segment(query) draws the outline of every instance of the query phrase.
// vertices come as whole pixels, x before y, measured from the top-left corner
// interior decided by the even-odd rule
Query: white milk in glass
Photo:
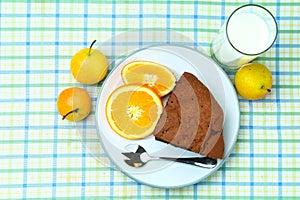
[[[213,41],[212,48],[212,56],[216,58],[221,64],[225,65],[229,68],[237,68],[246,63],[247,63],[255,58],[261,53],[268,49],[273,42],[268,35],[270,35],[268,26],[266,22],[261,17],[257,15],[252,13],[243,12],[234,15],[229,19],[228,23],[223,26],[217,38]]]

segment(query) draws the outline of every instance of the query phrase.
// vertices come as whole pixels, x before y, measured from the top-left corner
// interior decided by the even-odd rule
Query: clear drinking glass
[[[276,39],[277,35],[277,24],[275,19],[269,10],[259,5],[253,4],[247,4],[236,9],[229,17],[226,23],[222,26],[218,35],[212,42],[210,52],[211,50],[211,57],[220,65],[225,69],[236,69],[249,62],[268,50],[272,46]]]

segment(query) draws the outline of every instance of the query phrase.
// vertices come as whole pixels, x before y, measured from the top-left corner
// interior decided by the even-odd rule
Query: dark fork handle
[[[179,158],[163,157],[159,157],[159,159],[162,159],[172,161],[188,164],[194,165],[197,166],[207,168],[213,168],[217,165],[217,161],[218,160],[207,157],[197,157],[183,158]]]

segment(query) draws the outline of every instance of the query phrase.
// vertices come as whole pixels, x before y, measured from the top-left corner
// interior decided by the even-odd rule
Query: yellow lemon
[[[76,53],[71,60],[70,69],[74,78],[80,83],[89,85],[98,83],[99,82],[106,76],[108,69],[108,63],[106,58],[101,52],[96,49],[92,49],[93,44],[97,41],[95,39],[89,48],[85,48]]]
[[[235,88],[240,95],[245,98],[251,100],[259,99],[264,97],[269,93],[271,92],[272,82],[272,75],[270,71],[265,65],[258,63],[248,63],[250,64],[243,65],[236,73],[234,79]]]

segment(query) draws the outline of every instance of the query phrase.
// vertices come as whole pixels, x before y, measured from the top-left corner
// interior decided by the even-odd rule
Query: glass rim
[[[233,48],[240,53],[249,56],[256,56],[261,54],[264,53],[270,49],[275,42],[278,34],[278,25],[276,20],[272,13],[266,8],[258,4],[246,4],[237,8],[232,12],[228,18],[227,22],[226,23],[226,30],[225,30],[228,41]],[[273,20],[275,25],[275,29],[276,31],[275,36],[273,40],[269,46],[264,50],[260,52],[254,54],[252,53],[247,53],[243,52],[237,48],[233,45],[229,38],[227,28],[228,30],[228,23],[234,14],[239,10],[243,8],[248,7],[248,6],[252,6],[257,7],[264,10],[265,11],[270,15]]]

